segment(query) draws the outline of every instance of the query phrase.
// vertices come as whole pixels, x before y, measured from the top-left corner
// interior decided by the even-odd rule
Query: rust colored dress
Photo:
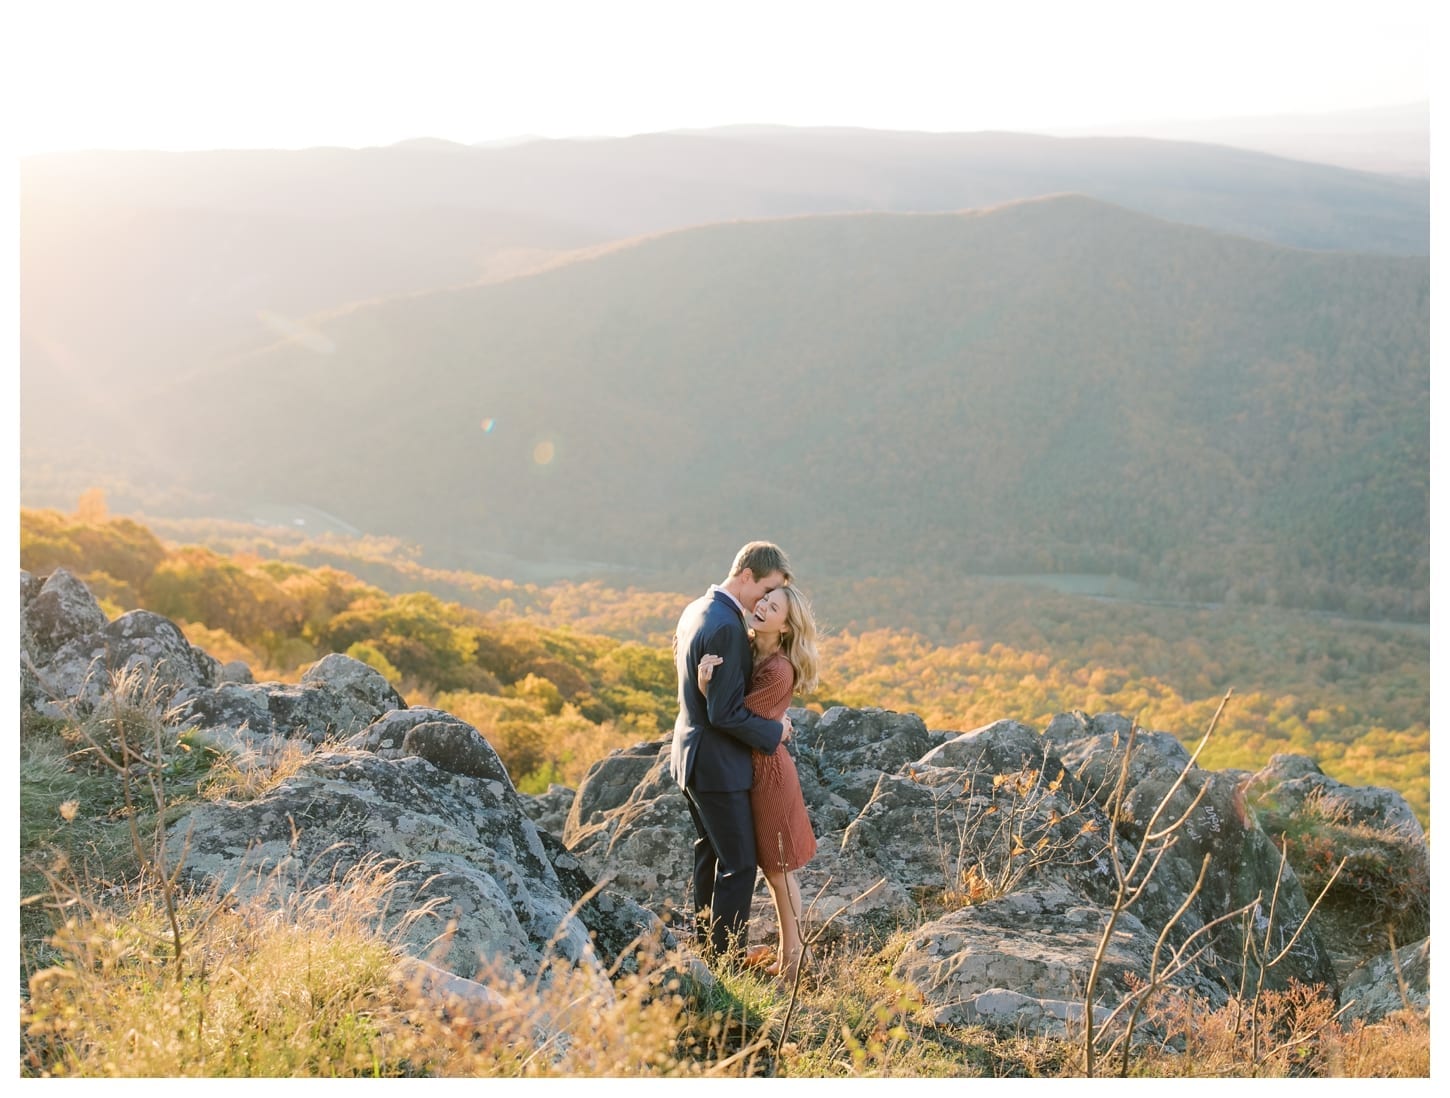
[[[763,868],[793,870],[807,863],[816,852],[817,844],[806,809],[796,765],[785,744],[780,744],[772,755],[752,751],[753,779],[751,798],[758,863]],[[778,651],[755,667],[751,679],[751,688],[744,700],[746,708],[763,717],[780,720],[788,707],[793,693],[794,671],[786,657]]]

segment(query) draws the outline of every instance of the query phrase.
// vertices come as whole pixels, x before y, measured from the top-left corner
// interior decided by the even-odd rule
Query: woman
[[[795,871],[811,859],[817,849],[793,756],[782,746],[770,755],[754,751],[751,802],[757,846],[757,859],[773,898],[780,928],[777,960],[769,970],[794,983],[803,950],[801,934],[801,899]],[[812,692],[817,684],[816,626],[808,603],[795,587],[785,586],[763,595],[747,623],[751,633],[754,661],[745,707],[759,716],[778,720],[786,711],[794,694]],[[697,675],[701,691],[705,693],[720,657],[707,654],[700,662]]]

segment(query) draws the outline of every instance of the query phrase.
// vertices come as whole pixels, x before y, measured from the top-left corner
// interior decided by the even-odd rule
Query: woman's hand
[[[702,694],[706,694],[712,677],[714,668],[723,662],[723,657],[708,653],[703,656],[697,669],[697,685]]]

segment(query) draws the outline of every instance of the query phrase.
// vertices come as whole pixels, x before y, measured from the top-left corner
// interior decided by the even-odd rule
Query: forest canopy
[[[819,581],[809,588],[824,628],[821,686],[797,704],[871,706],[918,713],[931,728],[965,730],[1007,717],[1041,728],[1057,713],[1118,711],[1194,744],[1227,689],[1234,695],[1203,764],[1257,770],[1279,751],[1307,754],[1341,782],[1396,788],[1429,823],[1429,672],[1427,632],[1257,607],[1196,608],[1087,597],[1037,586],[941,577]],[[258,680],[296,681],[305,667],[329,652],[344,652],[378,669],[413,704],[436,705],[472,723],[499,752],[520,790],[537,793],[553,782],[574,786],[608,750],[667,736],[675,715],[675,686],[669,639],[679,608],[698,591],[615,589],[595,582],[537,585],[425,568],[397,546],[375,539],[325,544],[220,531],[215,545],[168,544],[135,520],[93,510],[90,515],[21,509],[21,567],[37,576],[65,566],[90,586],[110,617],[140,607],[174,619],[191,641],[222,661],[244,660]]]

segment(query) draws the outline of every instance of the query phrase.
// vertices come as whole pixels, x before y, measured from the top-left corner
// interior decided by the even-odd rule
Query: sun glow
[[[330,0],[254,0],[243,7],[172,0],[50,0],[17,6],[12,18],[13,141],[22,154],[73,148],[284,148],[382,145],[426,136],[468,143],[520,136],[606,136],[745,123],[953,131],[1067,128],[1157,118],[1315,112],[1427,100],[1430,6],[1418,0],[1223,0],[1211,6],[1123,0],[985,6],[911,0],[885,5],[739,0],[722,19],[717,9],[658,0],[622,0],[609,6],[570,0],[538,5],[472,4],[448,0],[369,6]]]

